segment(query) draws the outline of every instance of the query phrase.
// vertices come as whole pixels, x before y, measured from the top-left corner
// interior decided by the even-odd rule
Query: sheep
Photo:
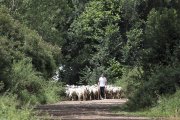
[[[92,91],[93,93],[93,98],[95,99],[99,99],[99,88],[97,87],[93,87]]]
[[[99,88],[97,84],[91,86],[90,85],[84,86],[83,84],[83,86],[67,85],[66,84],[65,92],[66,96],[70,99],[69,100],[75,101],[73,100],[80,100],[78,101],[85,100],[92,100],[99,99],[100,97],[100,93]],[[122,96],[123,91],[121,87],[116,87],[111,85],[107,85],[105,89],[105,98],[110,99],[120,99]]]
[[[65,93],[69,93],[66,95],[68,96],[70,100],[74,101],[76,99],[77,93],[76,95],[76,90],[72,88],[71,88]]]
[[[107,99],[111,99],[113,95],[112,96],[113,91],[113,87],[108,85],[106,88],[106,97]]]
[[[121,94],[122,88],[120,87],[114,87],[112,92],[113,98],[114,100],[115,98],[120,99],[121,98]]]
[[[87,91],[86,87],[81,87],[80,89],[80,87],[76,89],[76,91],[78,98],[79,102],[81,99],[82,97],[84,101],[85,99],[86,101],[87,95]]]

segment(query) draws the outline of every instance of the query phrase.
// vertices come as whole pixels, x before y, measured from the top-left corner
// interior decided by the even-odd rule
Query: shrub
[[[31,59],[27,58],[24,59],[18,62],[14,62],[12,66],[12,68],[10,76],[11,79],[9,80],[10,88],[11,89],[13,93],[17,94],[19,99],[25,103],[29,102],[30,100],[30,103],[35,104],[40,102],[42,101],[38,101],[37,94],[40,94],[42,92],[42,88],[43,80],[39,73],[34,70],[33,69],[31,62]]]
[[[155,106],[151,108],[143,109],[139,111],[132,112],[133,115],[140,116],[157,117],[166,117],[167,120],[179,120],[180,116],[180,90],[176,90],[178,91],[175,94],[171,95],[164,95],[159,98],[158,102]]]
[[[55,45],[53,46],[50,44],[44,41],[40,35],[35,31],[30,29],[24,25],[19,22],[19,21],[14,19],[10,14],[9,10],[5,7],[1,5],[0,8],[0,55],[2,56],[0,59],[1,60],[0,67],[5,69],[6,67],[9,71],[9,68],[11,68],[12,62],[14,60],[20,60],[26,57],[30,57],[32,60],[33,67],[35,67],[37,71],[43,73],[42,75],[48,78],[52,76],[56,67],[56,66],[59,62],[60,48]],[[0,76],[7,76],[5,75],[1,75],[0,71]],[[4,71],[6,70],[1,70]]]
[[[19,99],[25,104],[28,102],[30,102],[30,104],[36,104],[41,103],[54,102],[60,99],[58,98],[60,97],[58,93],[59,92],[62,90],[62,86],[59,85],[59,84],[48,81],[43,78],[40,73],[34,70],[32,65],[31,63],[31,59],[27,58],[17,62],[14,62],[12,67],[10,80],[9,80],[11,91],[16,94],[17,94]]]
[[[150,109],[150,113],[148,114],[153,114],[155,116],[163,116],[179,118],[180,116],[180,90],[178,90],[175,94],[166,96],[162,96],[158,101],[158,102],[157,106],[154,107]]]
[[[129,102],[128,103],[129,108],[134,109],[138,109],[148,107],[156,104],[161,95],[172,94],[174,94],[176,91],[178,87],[180,87],[179,81],[180,77],[180,66],[178,65],[174,66],[168,66],[166,67],[162,66],[158,68],[156,68],[156,70],[148,79],[148,81],[145,81],[140,88],[134,95],[135,96],[131,97]]]
[[[64,92],[65,94],[64,89],[61,83],[56,82],[52,81],[47,81],[45,85],[43,86],[44,90],[45,91],[43,95],[44,95],[46,101],[44,102],[49,103],[53,103],[60,100],[62,98],[63,94]]]
[[[17,100],[16,96],[10,95],[2,95],[0,98],[0,119],[3,120],[37,120],[37,118],[35,118],[33,113],[32,110],[31,108],[30,110],[30,108],[26,106],[25,108],[25,106],[23,107],[17,108],[18,105],[19,107],[19,102],[17,102]]]
[[[115,84],[118,86],[121,86],[124,90],[126,97],[132,97],[140,87],[142,83],[142,75],[141,75],[143,71],[141,70],[143,69],[135,67],[133,68],[123,67],[122,72],[123,70],[123,74],[121,79],[117,80]]]

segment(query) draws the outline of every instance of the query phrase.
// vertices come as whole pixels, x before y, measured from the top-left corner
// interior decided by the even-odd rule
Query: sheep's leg
[[[98,101],[100,98],[100,89],[98,87]]]
[[[78,97],[78,101],[81,101],[81,97],[79,95]]]
[[[106,92],[104,90],[104,97],[106,100]]]
[[[112,100],[113,94],[111,93],[110,95]]]
[[[72,96],[71,101],[73,101],[73,97]]]
[[[122,95],[121,90],[119,94],[119,99],[121,99]]]
[[[83,93],[83,101],[85,101],[85,95]]]
[[[106,88],[104,88],[104,97],[106,100]]]
[[[92,100],[92,97],[90,93],[90,100]]]
[[[74,97],[72,95],[72,101],[74,101]]]
[[[96,94],[93,94],[93,100],[97,99],[96,98]]]
[[[118,91],[118,95],[117,98],[120,99],[120,93]]]

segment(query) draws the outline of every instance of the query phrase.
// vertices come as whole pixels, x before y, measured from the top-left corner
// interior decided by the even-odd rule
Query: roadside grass
[[[25,105],[20,107],[20,102],[18,102],[16,96],[12,95],[3,95],[1,96],[0,97],[0,120],[36,120],[38,119],[34,117],[34,113],[32,112],[32,108],[29,107],[29,105]]]
[[[42,115],[41,111],[34,110],[34,107],[36,106],[31,105],[30,102],[26,104],[22,104],[22,101],[21,101],[17,99],[17,95],[14,95],[10,93],[8,93],[6,94],[0,95],[0,120],[47,120],[51,118],[51,114],[50,116],[47,112],[46,114],[44,111]],[[43,115],[43,117],[40,116]],[[44,118],[49,118],[47,119]]]
[[[167,96],[163,96],[161,97],[156,105],[150,108],[146,108],[141,110],[135,111],[128,111],[130,110],[126,109],[126,105],[118,107],[112,109],[113,112],[124,116],[139,116],[155,118],[157,117],[158,118],[165,118],[169,120],[180,120],[180,90],[178,90],[175,94]]]

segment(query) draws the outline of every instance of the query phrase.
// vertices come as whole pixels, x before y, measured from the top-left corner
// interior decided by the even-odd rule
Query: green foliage
[[[157,11],[154,9],[153,9],[148,16],[147,24],[146,29],[146,33],[145,48],[149,50],[148,54],[145,56],[144,61],[146,65],[151,64],[162,64],[166,65],[176,61],[177,60],[177,56],[174,56],[174,54],[179,45],[179,40],[180,36],[179,35],[180,29],[180,25],[178,21],[177,15],[177,11],[174,9],[164,9]]]
[[[64,60],[69,62],[63,64],[67,65],[64,67],[71,67],[74,72],[76,73],[74,77],[72,75],[72,79],[75,78],[80,79],[77,77],[79,77],[81,70],[85,70],[87,66],[92,72],[93,70],[93,76],[97,76],[101,71],[98,71],[97,75],[94,71],[100,70],[101,67],[107,69],[106,66],[107,66],[109,61],[120,54],[121,38],[119,31],[118,21],[120,20],[120,16],[119,14],[121,6],[117,6],[119,5],[119,1],[98,1],[98,2],[95,0],[88,3],[84,11],[81,15],[79,15],[77,19],[72,22],[69,32],[69,40],[70,44],[67,44],[66,49],[64,49]],[[97,77],[93,77],[93,79],[97,79]],[[67,76],[71,76],[71,75],[67,74],[69,75],[64,75]]]
[[[53,83],[45,81],[44,78],[49,79],[53,74],[59,62],[63,68],[60,72],[61,80],[66,83],[71,84],[96,84],[100,74],[104,73],[108,79],[108,83],[114,83],[123,87],[126,92],[126,96],[130,98],[129,105],[133,109],[156,105],[160,95],[173,94],[179,86],[179,75],[180,51],[180,5],[178,0],[117,0],[113,1],[107,0],[63,0],[59,1],[55,0],[47,0],[43,1],[39,0],[0,0],[0,3],[7,7],[0,5],[0,57],[0,69],[0,83],[2,83],[1,91],[10,89],[25,101],[29,101],[28,95],[31,98],[30,102],[34,103],[42,102],[40,103],[52,102],[58,99],[58,92],[62,87]],[[59,55],[62,49],[62,57]],[[53,43],[53,46],[48,43]],[[62,48],[60,51],[59,45]],[[49,42],[44,42],[44,40]]]
[[[128,103],[128,105],[131,110],[136,109],[145,108],[156,104],[158,100],[159,96],[167,94],[173,94],[179,86],[179,81],[178,83],[179,75],[179,54],[178,56],[179,50],[179,40],[180,38],[179,33],[180,27],[177,11],[176,9],[160,8],[162,9],[152,9],[148,15],[147,14],[147,19],[146,24],[141,24],[137,26],[132,27],[131,31],[126,32],[127,41],[124,47],[124,51],[123,51],[126,64],[132,66],[134,69],[136,65],[137,67],[142,69],[143,72],[135,73],[129,80],[129,75],[122,77],[122,84],[125,83],[126,92],[129,93],[128,91],[133,91],[130,95],[128,94],[130,100]],[[141,25],[145,25],[145,29],[142,29]]]
[[[9,82],[10,84],[10,91],[11,89],[13,93],[17,94],[19,99],[24,103],[30,102],[31,104],[44,103],[51,102],[51,103],[59,100],[60,94],[57,93],[62,91],[62,86],[59,85],[50,81],[45,81],[41,75],[41,74],[35,71],[32,66],[31,61],[30,59],[24,59],[18,62],[14,62],[11,73],[10,78],[11,78]]]
[[[9,55],[10,53],[9,58],[5,58],[3,59],[9,60],[9,65],[12,64],[12,61],[21,59],[25,57],[30,57],[32,58],[32,62],[34,66],[38,71],[42,72],[44,76],[48,77],[52,76],[53,73],[55,69],[59,59],[58,57],[60,53],[60,49],[57,47],[43,41],[41,36],[38,35],[37,32],[34,31],[29,29],[23,25],[18,22],[18,21],[13,19],[8,12],[8,10],[6,8],[2,7],[0,9],[1,16],[0,14],[0,35],[1,39],[4,39],[0,42],[3,42],[1,46],[2,46],[2,49],[5,48],[3,51],[9,51],[6,53],[1,53],[4,54],[8,57],[8,53]]]
[[[12,93],[17,95],[17,99],[23,104],[29,103],[34,104],[52,102],[59,100],[60,95],[57,93],[62,91],[62,86],[57,84],[53,84],[48,80],[53,74],[57,64],[59,60],[60,48],[55,45],[54,46],[44,41],[40,35],[37,32],[30,29],[25,26],[11,16],[9,11],[5,6],[0,6],[0,61],[1,59],[0,68],[1,68],[0,75],[1,91],[2,92],[7,90]],[[52,87],[54,89],[49,89]]]
[[[0,83],[0,93],[4,88],[4,84],[1,80]]]
[[[167,96],[162,96],[159,100],[157,106],[156,106],[152,108],[147,112],[145,113],[149,116],[158,116],[156,117],[162,116],[166,116],[172,118],[170,117],[175,118],[179,118],[180,116],[180,110],[179,112],[180,104],[180,91],[178,90],[175,94]]]
[[[63,84],[57,82],[49,81],[50,82],[47,81],[45,85],[43,87],[44,91],[43,95],[45,96],[45,100],[47,100],[44,102],[49,103],[53,103],[61,100],[65,92],[64,87],[63,89]]]
[[[101,74],[104,73],[106,77],[107,73],[107,70],[102,66],[100,66],[94,69],[91,69],[87,67],[81,72],[82,76],[80,80],[79,84],[90,84],[88,85],[98,84],[98,81]]]
[[[143,78],[142,74],[143,76],[143,72],[142,68],[136,67],[129,67],[125,66],[127,67],[124,66],[122,69],[122,77],[116,80],[115,85],[120,86],[122,87],[125,93],[125,96],[128,98],[132,97],[137,91],[143,83],[142,78]]]
[[[122,76],[123,72],[123,67],[119,62],[114,59],[112,59],[109,63],[109,65],[108,69],[106,73],[109,78],[109,81],[107,82],[114,83],[118,78],[119,80]]]
[[[148,81],[144,82],[143,83],[136,93],[131,97],[129,102],[128,104],[131,109],[137,109],[146,107],[150,106],[155,105],[161,95],[171,94],[175,93],[178,87],[180,87],[179,79],[180,77],[180,66],[178,65],[177,65],[174,67],[170,66],[166,67],[163,66],[159,68],[157,68],[155,72],[150,76]]]
[[[14,62],[14,63],[12,67],[11,75],[9,83],[10,84],[10,88],[14,94],[15,92],[21,100],[25,103],[29,102],[33,104],[41,102],[44,102],[39,100],[38,99],[39,95],[43,93],[43,84],[46,84],[44,83],[42,78],[37,72],[33,70],[32,66],[31,61],[30,59],[23,59],[23,60],[18,62]]]
[[[11,95],[2,95],[0,98],[0,119],[3,120],[37,120],[37,118],[35,118],[33,114],[32,109],[31,109],[26,106],[19,108],[16,107],[20,105],[17,101],[15,96]]]
[[[165,117],[165,119],[170,120],[179,120],[180,116],[179,107],[180,109],[180,92],[178,89],[177,92],[175,94],[171,95],[165,95],[160,97],[157,104],[156,105],[156,106],[145,108],[142,109],[137,111],[131,111],[131,112],[122,108],[122,106],[119,108],[114,109],[114,111],[119,113],[120,115],[123,114],[121,115],[132,116],[137,116],[152,117],[156,119],[155,117]]]
[[[140,65],[142,61],[142,54],[144,54],[143,48],[142,46],[144,38],[143,34],[143,30],[141,29],[135,28],[131,30],[126,33],[127,39],[127,41],[123,48],[123,52],[124,60],[128,65],[136,65],[140,66]]]
[[[176,119],[178,120],[180,116],[179,107],[180,109],[180,91],[178,90],[175,94],[166,96],[159,97],[161,98],[159,99],[157,105],[151,108],[149,108],[139,112],[137,112],[134,114],[141,116],[148,116],[152,117],[150,116],[157,117],[166,117],[170,119],[168,120],[172,119]]]
[[[79,83],[82,84],[88,84],[92,85],[93,84],[97,84],[100,76],[101,76],[102,72],[104,74],[108,81],[108,84],[114,84],[116,80],[120,79],[122,75],[123,66],[117,61],[114,59],[112,59],[108,64],[110,65],[107,67],[102,66],[98,66],[95,68],[91,69],[86,66],[86,67],[81,73],[82,78],[81,76],[80,81]]]
[[[99,40],[103,39],[104,34],[102,33],[106,32],[101,28],[104,28],[104,30],[107,25],[112,25],[112,23],[117,23],[120,18],[119,14],[118,13],[120,9],[120,6],[116,6],[118,5],[118,2],[108,1],[102,1],[102,0],[97,2],[96,0],[90,2],[87,6],[85,10],[79,17],[79,18],[72,23],[71,28],[73,30],[73,34],[78,35],[83,35],[84,38],[91,38],[90,40],[92,39]]]
[[[24,51],[27,56],[32,58],[32,63],[38,71],[42,72],[45,77],[49,77],[53,75],[54,71],[56,68],[56,64],[57,64],[59,59],[58,58],[60,51],[60,49],[58,47],[48,44],[42,40],[40,36],[36,35],[38,34],[34,32],[30,32],[29,30],[22,30],[26,32],[25,35],[26,44],[24,46]],[[27,34],[28,33],[30,34]]]

